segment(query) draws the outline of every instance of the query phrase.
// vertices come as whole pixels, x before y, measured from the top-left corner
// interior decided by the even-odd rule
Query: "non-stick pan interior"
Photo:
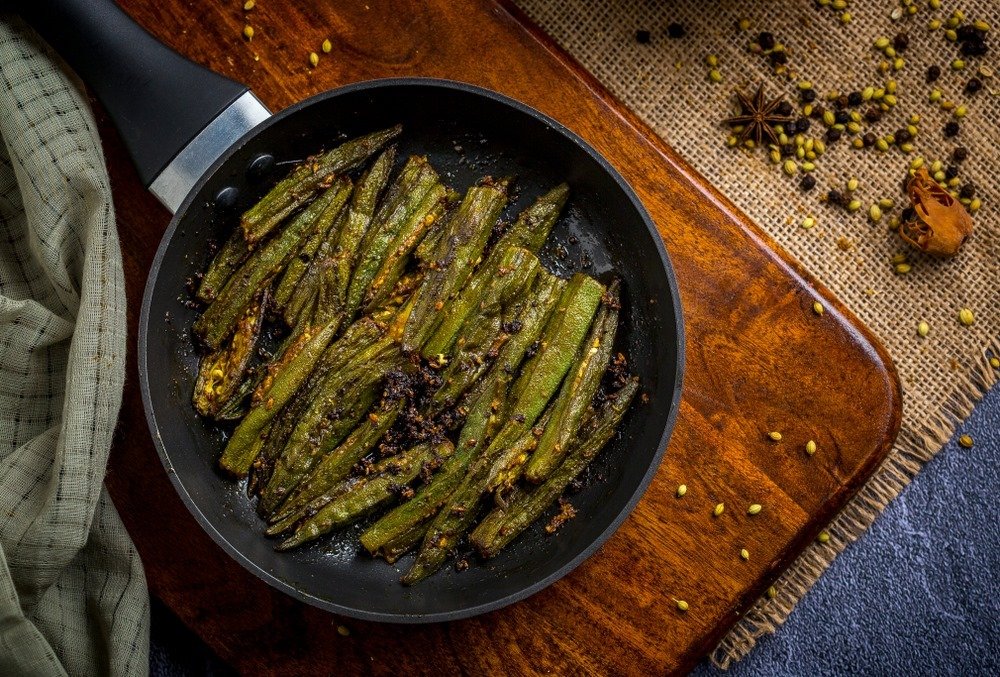
[[[247,567],[268,582],[311,603],[352,616],[388,621],[413,622],[458,618],[497,608],[533,593],[568,572],[610,536],[637,501],[660,461],[679,400],[683,341],[676,287],[662,244],[641,204],[613,169],[565,129],[533,111],[497,95],[463,85],[425,80],[394,80],[362,84],[322,94],[289,109],[255,129],[208,173],[179,211],[160,248],[148,283],[140,326],[140,377],[153,437],[179,493],[212,537]],[[392,566],[363,554],[357,541],[359,526],[289,553],[275,553],[241,485],[224,478],[214,469],[226,433],[197,417],[189,401],[198,362],[189,333],[197,312],[191,305],[185,283],[208,263],[210,241],[222,241],[237,224],[239,213],[259,198],[294,162],[349,137],[397,123],[403,123],[399,162],[412,154],[426,155],[450,185],[461,191],[484,175],[516,177],[516,195],[504,216],[509,218],[554,184],[566,180],[572,190],[567,210],[542,253],[545,264],[562,275],[580,269],[605,280],[614,272],[622,277],[624,309],[620,343],[649,400],[633,406],[618,435],[587,471],[582,488],[570,498],[579,513],[554,536],[546,536],[538,523],[493,560],[484,563],[470,556],[471,567],[461,573],[450,567],[414,587],[403,587],[397,580],[413,559],[410,555]],[[263,153],[276,158],[272,170],[263,174],[248,168]],[[218,206],[216,196],[227,186],[238,190],[234,207]]]

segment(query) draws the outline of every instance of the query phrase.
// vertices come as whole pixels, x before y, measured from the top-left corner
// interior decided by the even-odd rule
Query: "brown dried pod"
[[[933,255],[945,257],[954,256],[972,232],[973,224],[971,217],[962,204],[932,178],[926,168],[921,167],[910,180],[907,187],[907,192],[912,205],[914,217],[900,224],[899,233],[904,240],[923,251]]]

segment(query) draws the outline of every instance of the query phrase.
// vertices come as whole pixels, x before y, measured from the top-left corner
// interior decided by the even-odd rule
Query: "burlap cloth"
[[[988,90],[1000,90],[1000,45],[990,33],[991,52],[955,74],[948,65],[959,56],[957,46],[928,28],[928,20],[962,9],[967,17],[1000,26],[1000,8],[995,1],[951,3],[934,12],[923,1],[914,17],[892,20],[893,2],[849,2],[853,20],[845,26],[831,7],[821,7],[812,0],[688,2],[549,0],[516,0],[529,15],[709,180],[833,291],[873,330],[890,352],[900,374],[904,392],[903,427],[895,447],[885,464],[829,527],[830,543],[813,545],[780,577],[775,598],[760,600],[713,652],[712,661],[724,668],[745,655],[763,633],[774,632],[839,552],[862,534],[884,508],[943,445],[985,391],[999,379],[987,360],[1000,349],[1000,306],[998,257],[1000,98]],[[727,133],[719,121],[730,114],[733,87],[751,91],[762,81],[771,95],[783,94],[793,103],[798,79],[810,80],[822,95],[833,88],[844,92],[882,86],[889,77],[898,81],[898,108],[870,128],[877,136],[893,132],[914,112],[922,116],[913,154],[852,149],[846,139],[832,145],[816,162],[816,189],[806,194],[798,186],[801,174],[789,178],[760,151],[749,154],[723,146]],[[886,196],[901,201],[900,185],[912,156],[946,160],[959,143],[970,150],[959,176],[974,181],[983,204],[975,219],[975,234],[955,260],[939,261],[911,252],[912,273],[895,275],[890,257],[909,249],[883,224],[872,225],[865,215],[870,203]],[[749,52],[746,45],[761,31],[770,31],[788,50],[790,67],[801,74],[791,82],[775,74],[765,57]],[[882,57],[872,46],[878,36],[892,37],[905,29],[911,40],[902,71],[885,75],[876,68]],[[941,130],[952,115],[929,102],[928,95],[933,86],[969,109],[957,139],[945,139]],[[828,188],[842,188],[850,176],[857,176],[863,209],[853,214],[818,202]],[[963,86],[981,63],[999,71],[979,94],[963,96]],[[717,54],[723,83],[709,82],[705,57]],[[970,328],[960,324],[956,316],[963,306],[974,310],[976,321]],[[944,74],[934,86],[925,83],[927,67],[939,63]],[[688,32],[682,39],[668,39],[665,27],[679,21]],[[915,330],[921,320],[930,324],[930,335],[922,340]],[[807,231],[798,224],[811,213],[819,225]],[[640,28],[651,32],[649,45],[635,40]],[[746,33],[737,28],[741,17],[751,21]],[[822,127],[814,122],[810,135],[818,136]]]

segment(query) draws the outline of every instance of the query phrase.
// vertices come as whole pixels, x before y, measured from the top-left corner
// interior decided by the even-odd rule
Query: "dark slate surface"
[[[972,450],[961,449],[954,440],[927,466],[859,541],[846,550],[802,601],[778,633],[762,639],[751,654],[727,673],[735,676],[792,675],[1000,674],[1000,439],[1000,387],[987,396],[959,432],[971,434],[977,443]],[[155,676],[223,675],[232,673],[162,606],[154,601],[151,650],[151,674]],[[695,671],[700,677],[720,672],[705,664]]]

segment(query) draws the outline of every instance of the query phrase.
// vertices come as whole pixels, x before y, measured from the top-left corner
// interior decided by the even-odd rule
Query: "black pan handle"
[[[161,43],[136,23],[111,0],[15,0],[15,8],[76,71],[105,107],[118,129],[145,185],[149,187],[179,153],[215,119],[248,91],[246,86],[215,73],[183,57]]]

